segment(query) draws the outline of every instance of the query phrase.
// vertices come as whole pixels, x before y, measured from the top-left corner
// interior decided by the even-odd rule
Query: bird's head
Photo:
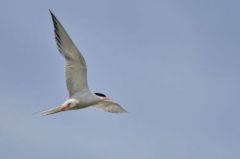
[[[106,94],[100,93],[95,93],[95,95],[96,95],[100,98],[104,100],[111,100],[112,98],[108,96],[104,95]]]

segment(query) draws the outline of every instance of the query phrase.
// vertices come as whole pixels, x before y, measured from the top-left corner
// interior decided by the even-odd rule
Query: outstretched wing
[[[50,11],[52,18],[52,19],[54,26],[55,37],[59,52],[64,56],[65,60],[65,74],[66,82],[70,97],[74,95],[77,92],[85,91],[88,90],[87,75],[87,70],[86,63],[84,59],[84,58],[67,33],[64,28],[53,13]]]
[[[105,100],[100,102],[96,105],[94,105],[94,107],[103,109],[104,111],[114,113],[121,113],[128,112],[120,106],[120,105],[115,102],[111,100]]]

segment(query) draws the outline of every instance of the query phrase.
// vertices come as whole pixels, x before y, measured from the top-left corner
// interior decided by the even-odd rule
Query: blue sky
[[[129,0],[116,1],[104,0],[100,1],[94,0],[87,1],[79,0],[59,1],[55,0],[49,1],[11,0],[0,2],[1,55],[0,62],[0,97],[1,101],[0,112],[0,158],[50,159],[54,158],[63,159],[68,158],[115,159],[129,158],[148,159],[162,158],[167,159],[231,159],[240,158],[240,129],[239,124],[240,82],[240,45],[239,1],[209,0],[178,0]],[[45,117],[40,117],[34,113],[63,103],[68,95],[65,84],[63,65],[64,60],[57,51],[54,39],[53,27],[48,8],[52,10],[64,26],[86,59],[88,70],[88,79],[91,90],[107,94],[120,103],[130,113],[124,114],[111,114],[92,108],[67,112]]]

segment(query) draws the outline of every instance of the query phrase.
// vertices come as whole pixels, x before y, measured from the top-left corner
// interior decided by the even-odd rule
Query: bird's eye
[[[70,103],[66,104],[69,106],[72,104]]]

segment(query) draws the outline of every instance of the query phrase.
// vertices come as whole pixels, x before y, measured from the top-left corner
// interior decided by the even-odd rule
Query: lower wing
[[[127,111],[118,104],[111,100],[105,100],[100,102],[96,105],[93,105],[93,107],[100,108],[107,112],[116,113],[126,113]]]

